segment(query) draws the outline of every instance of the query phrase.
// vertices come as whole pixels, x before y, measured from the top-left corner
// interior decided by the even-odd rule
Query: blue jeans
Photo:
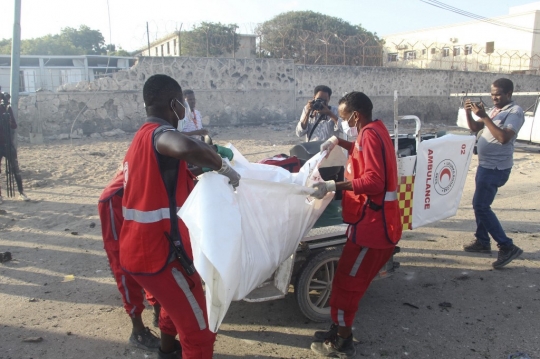
[[[513,241],[505,233],[497,217],[490,207],[493,202],[499,187],[503,186],[507,181],[510,175],[511,168],[502,170],[494,169],[488,169],[478,166],[475,179],[476,187],[472,203],[475,215],[477,226],[475,236],[480,243],[486,246],[490,246],[490,241],[489,234],[498,243],[499,247],[508,247],[513,245]]]

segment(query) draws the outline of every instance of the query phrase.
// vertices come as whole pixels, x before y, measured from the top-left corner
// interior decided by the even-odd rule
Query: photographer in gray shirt
[[[337,108],[328,105],[333,91],[328,86],[320,85],[314,88],[314,98],[307,103],[303,110],[302,115],[295,130],[298,137],[306,136],[306,142],[319,141],[325,141],[333,136],[340,137],[343,131],[341,125],[341,120],[338,115]]]
[[[473,201],[473,206],[477,227],[475,234],[476,239],[469,245],[464,246],[464,250],[468,252],[491,253],[490,236],[496,241],[499,248],[498,259],[491,265],[496,269],[503,267],[522,254],[523,250],[516,246],[511,239],[505,233],[497,217],[491,208],[499,187],[503,186],[509,178],[513,162],[514,145],[518,133],[524,122],[524,113],[521,107],[512,102],[513,84],[511,80],[504,78],[499,78],[491,86],[491,96],[494,106],[487,114],[482,103],[474,103],[468,98],[465,103],[468,125],[472,132],[483,131],[479,137],[477,145],[478,165],[475,181],[476,186]],[[472,116],[472,112],[480,118],[475,121]]]

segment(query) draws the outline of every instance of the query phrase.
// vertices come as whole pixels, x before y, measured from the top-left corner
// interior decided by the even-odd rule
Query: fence
[[[540,71],[540,54],[530,54],[509,50],[495,50],[471,45],[439,44],[417,44],[412,45],[407,43],[403,46],[402,42],[391,47],[386,47],[385,52],[384,66],[389,67],[416,68],[469,71],[504,73],[515,73],[538,74]]]
[[[115,68],[103,69],[101,71],[90,69],[67,67],[65,68],[47,68],[43,69],[37,68],[28,68],[22,69],[19,73],[19,86],[20,92],[27,92],[32,93],[38,90],[53,91],[57,91],[61,86],[71,84],[77,84],[78,82],[85,81],[89,82],[102,77],[109,77],[120,69]],[[10,85],[10,68],[0,68],[0,85],[3,91],[9,91]]]
[[[240,35],[233,31],[226,34],[209,31],[200,31],[196,33],[189,31],[177,31],[164,42],[156,42],[149,56],[189,56],[212,57],[266,58],[293,59],[297,64],[318,65],[379,66],[485,72],[508,73],[515,72],[533,74],[540,73],[540,54],[533,54],[506,49],[496,50],[472,44],[463,45],[453,43],[445,44],[421,41],[411,44],[408,39],[386,43],[369,34],[346,36],[325,31],[315,32],[304,30],[276,30],[270,33],[258,33],[256,29],[252,35]]]
[[[293,59],[296,63],[316,65],[339,65],[362,66],[383,66],[383,46],[371,35],[358,35],[346,36],[328,32],[314,32],[303,30],[278,31],[271,34],[257,34],[257,53],[259,57]]]

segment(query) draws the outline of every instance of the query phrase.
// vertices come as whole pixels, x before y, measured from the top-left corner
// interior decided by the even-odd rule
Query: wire
[[[466,11],[446,4],[436,0],[420,0],[420,1],[432,6],[440,8],[449,11],[471,18],[497,26],[504,27],[520,31],[536,34],[540,34],[540,29],[524,27],[510,24],[500,21],[488,18],[472,13]]]
[[[109,25],[109,45],[112,46],[112,33],[111,20],[110,13],[109,0],[107,0],[108,19]]]

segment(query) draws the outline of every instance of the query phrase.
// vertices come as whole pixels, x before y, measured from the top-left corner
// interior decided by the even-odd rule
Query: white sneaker
[[[20,200],[25,201],[30,201],[30,198],[25,195],[24,193],[20,193],[19,198]]]

